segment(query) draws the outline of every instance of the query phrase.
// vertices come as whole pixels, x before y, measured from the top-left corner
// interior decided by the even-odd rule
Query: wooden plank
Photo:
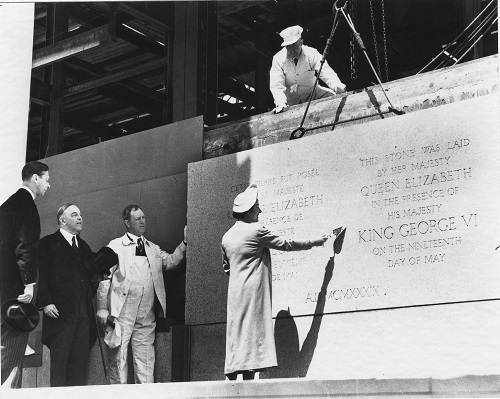
[[[36,68],[57,62],[80,53],[99,46],[109,41],[110,39],[107,26],[102,26],[74,37],[60,41],[35,51],[33,57],[32,68]]]
[[[64,96],[78,93],[86,91],[112,83],[116,83],[118,82],[151,70],[157,69],[162,67],[168,63],[168,57],[162,57],[164,58],[157,59],[150,62],[138,65],[132,68],[126,68],[117,72],[107,74],[98,78],[81,83],[65,89]]]
[[[498,92],[498,54],[454,66],[389,82],[384,85],[387,95],[395,107],[407,113]],[[204,159],[215,157],[289,140],[292,132],[299,127],[307,104],[301,104],[288,108],[284,113],[274,115],[272,111],[235,122],[204,129]],[[350,92],[339,96],[311,102],[303,128],[315,130],[308,131],[307,136],[333,130],[331,126],[324,125],[340,122],[334,129],[340,129],[353,124],[364,123],[368,121],[397,116],[388,111],[388,104],[379,86],[373,86],[356,93]]]

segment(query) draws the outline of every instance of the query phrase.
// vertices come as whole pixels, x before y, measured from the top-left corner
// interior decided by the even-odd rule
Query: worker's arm
[[[272,65],[270,71],[270,90],[273,96],[276,107],[274,111],[277,113],[282,112],[287,106],[286,90],[285,81],[285,75],[282,66],[278,60],[274,56],[273,58]]]
[[[338,76],[325,59],[321,72],[320,78],[330,89],[334,90],[337,94],[341,93],[345,91],[346,85],[341,82]],[[314,64],[314,68],[318,73],[321,66],[322,55],[316,50],[312,49],[311,55],[310,55],[313,66]]]

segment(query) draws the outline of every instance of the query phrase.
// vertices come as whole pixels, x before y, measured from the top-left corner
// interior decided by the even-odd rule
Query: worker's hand
[[[273,111],[274,111],[275,115],[276,114],[283,112],[288,106],[288,104],[286,103],[282,103],[277,105],[276,106]]]
[[[99,310],[98,310],[96,315],[98,320],[102,325],[106,325],[107,319],[107,318],[109,315],[109,311],[106,309],[101,309]]]
[[[59,314],[58,310],[54,304],[51,304],[44,307],[43,308],[45,314],[52,318],[56,318],[60,315]]]
[[[184,236],[183,240],[186,245],[187,245],[187,226],[185,226],[184,229]]]
[[[310,240],[313,247],[314,246],[322,246],[324,243],[328,238],[327,234],[322,236],[319,236],[315,238]]]
[[[26,303],[30,303],[33,297],[34,288],[34,284],[29,284],[31,285],[26,285],[24,289],[24,293],[18,296],[17,299],[20,302]]]

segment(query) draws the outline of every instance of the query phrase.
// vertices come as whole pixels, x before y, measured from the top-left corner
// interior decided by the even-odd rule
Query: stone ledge
[[[139,395],[144,396],[162,398],[170,397],[181,398],[283,398],[374,397],[390,396],[419,397],[425,396],[442,397],[500,397],[500,375],[478,376],[473,375],[447,379],[392,379],[382,380],[378,379],[358,380],[323,380],[290,379],[276,380],[234,381],[167,383],[161,383],[145,385],[95,386],[68,388],[50,388],[26,389],[2,392],[2,398],[41,398],[50,393],[52,399],[72,397],[90,397],[96,394],[100,397],[118,395],[122,399]]]
[[[388,98],[396,109],[409,113],[498,92],[498,55],[491,56],[445,68],[388,82],[383,84]],[[203,140],[203,158],[208,159],[254,148],[289,140],[291,133],[300,126],[307,104],[301,104],[287,108],[285,112],[275,115],[271,112],[257,115],[238,121],[211,127],[205,129]],[[333,130],[331,126],[320,126],[341,122],[335,126],[335,130],[362,123],[397,116],[388,110],[388,103],[378,84],[356,92],[350,92],[334,97],[313,101],[310,106],[303,127],[312,130],[307,132],[306,136]]]

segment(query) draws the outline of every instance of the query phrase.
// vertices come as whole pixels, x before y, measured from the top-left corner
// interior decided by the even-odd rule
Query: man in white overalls
[[[328,97],[344,92],[346,87],[340,80],[336,73],[328,64],[326,59],[321,69],[322,55],[314,48],[304,45],[302,37],[303,28],[297,25],[285,29],[279,33],[283,40],[282,49],[273,56],[270,72],[270,89],[276,106],[275,113],[282,112],[287,106],[308,102],[313,90],[317,74],[321,68],[320,78],[328,87],[318,84],[315,91],[312,100]]]
[[[128,205],[124,210],[122,216],[128,232],[123,236],[113,240],[107,245],[118,254],[118,265],[111,269],[110,279],[101,282],[97,294],[97,315],[100,322],[104,324],[108,323],[105,339],[107,346],[109,378],[111,384],[126,384],[128,371],[127,360],[129,342],[132,347],[135,383],[153,383],[155,357],[154,346],[156,321],[155,308],[155,296],[159,305],[157,310],[159,317],[165,317],[166,297],[163,275],[163,271],[177,268],[186,255],[186,229],[184,229],[184,240],[178,245],[173,254],[168,254],[143,236],[146,228],[145,214],[138,205]]]

